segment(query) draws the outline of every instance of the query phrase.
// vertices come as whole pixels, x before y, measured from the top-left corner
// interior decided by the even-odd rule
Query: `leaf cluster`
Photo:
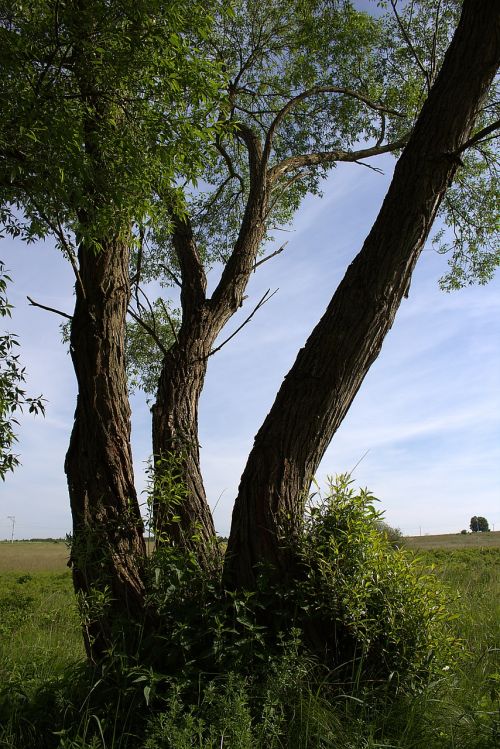
[[[40,396],[34,398],[28,396],[23,386],[26,378],[25,368],[21,364],[19,354],[14,353],[19,344],[16,336],[11,333],[6,333],[0,336],[0,477],[3,481],[8,471],[12,471],[20,463],[19,458],[13,451],[13,446],[17,439],[15,432],[18,421],[14,414],[21,411],[27,406],[29,413],[45,413],[44,399]],[[0,261],[0,317],[7,318],[11,316],[12,307],[9,303],[6,294],[7,284],[12,279],[5,273],[4,265]]]
[[[0,2],[0,96],[4,104],[0,133],[0,188],[3,202],[17,205],[26,215],[22,236],[28,240],[53,233],[63,249],[70,236],[94,246],[110,232],[128,234],[131,222],[153,221],[158,211],[157,195],[171,186],[175,175],[181,173],[190,179],[201,169],[203,145],[215,124],[211,113],[220,89],[220,67],[199,52],[198,44],[210,28],[217,3],[123,1],[57,2],[38,0],[28,4],[20,2]]]

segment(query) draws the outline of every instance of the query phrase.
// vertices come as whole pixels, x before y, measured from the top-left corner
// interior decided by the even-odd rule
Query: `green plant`
[[[8,471],[13,471],[19,464],[19,457],[12,452],[17,437],[14,430],[19,423],[14,414],[22,412],[24,407],[28,407],[29,413],[40,414],[45,414],[44,400],[41,395],[35,398],[28,397],[23,386],[26,378],[25,371],[20,362],[19,355],[14,353],[19,344],[16,336],[10,333],[6,333],[0,336],[0,478],[4,481]],[[6,294],[7,284],[11,279],[5,271],[4,264],[0,261],[0,318],[7,318],[11,316],[12,305],[8,303]]]
[[[418,689],[434,675],[451,664],[456,643],[449,629],[450,617],[445,591],[434,577],[424,573],[413,556],[401,549],[394,548],[386,535],[379,532],[380,514],[374,507],[374,497],[366,490],[355,491],[349,474],[331,480],[327,495],[309,506],[305,521],[300,553],[302,562],[302,580],[298,589],[300,620],[311,640],[329,644],[326,659],[329,665],[350,673],[350,678],[355,681],[373,679],[391,683],[394,687]]]
[[[388,542],[395,548],[399,548],[404,545],[404,537],[400,529],[395,527],[391,526],[381,518],[379,518],[375,521],[375,525],[378,529],[385,537]]]

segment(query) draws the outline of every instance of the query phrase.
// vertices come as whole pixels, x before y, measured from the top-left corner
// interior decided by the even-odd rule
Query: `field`
[[[21,572],[25,573],[44,572],[64,572],[67,568],[67,564],[69,553],[66,543],[62,541],[47,542],[43,541],[17,541],[13,543],[7,542],[0,542],[0,574],[7,572]]]
[[[458,660],[424,691],[395,705],[364,708],[362,691],[356,700],[338,698],[338,714],[327,715],[320,699],[321,686],[312,685],[312,695],[299,708],[316,711],[310,719],[313,726],[319,722],[324,732],[321,739],[306,739],[300,749],[496,749],[500,744],[500,562],[499,533],[419,538],[409,540],[426,569],[441,578],[450,591],[450,606],[455,616],[452,635],[459,638]],[[78,679],[85,661],[77,609],[71,586],[71,574],[66,565],[67,549],[64,543],[19,542],[12,544],[0,542],[0,748],[6,749],[124,749],[139,744],[130,744],[119,733],[120,725],[115,716],[116,730],[111,741],[100,732],[104,729],[103,717],[91,714],[88,706],[93,690],[98,689],[103,675],[96,674],[92,687],[82,694],[78,690]],[[208,744],[197,741],[196,722],[179,728],[179,703],[174,701],[170,709],[176,711],[174,739],[166,739],[165,727],[157,740],[153,729],[145,746],[152,749],[193,749],[259,747],[269,744],[222,741]],[[122,680],[120,688],[124,696],[134,683],[147,679],[144,673],[132,671],[130,677],[118,669],[114,680]],[[226,685],[217,699],[228,699],[227,711],[223,704],[220,710],[236,714],[241,705],[230,703]],[[284,749],[299,749],[293,746],[271,743]],[[476,538],[484,542],[478,548]],[[454,548],[455,539],[462,548]]]
[[[495,532],[479,533],[431,535],[405,537],[405,543],[409,548],[421,550],[448,549],[500,549],[500,530]]]

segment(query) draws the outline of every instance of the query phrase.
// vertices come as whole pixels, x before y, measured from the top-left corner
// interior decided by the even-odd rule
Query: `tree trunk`
[[[159,382],[156,402],[153,408],[153,452],[155,464],[154,528],[158,543],[171,543],[193,552],[204,569],[212,569],[215,559],[215,529],[201,474],[198,435],[198,404],[204,382],[209,356],[218,334],[243,303],[243,295],[265,232],[265,224],[262,217],[267,199],[264,177],[259,165],[252,164],[253,185],[238,238],[232,255],[225,267],[218,285],[210,299],[206,298],[206,276],[198,254],[193,232],[188,218],[173,217],[174,224],[173,241],[181,271],[182,284],[181,288],[182,324],[176,344],[165,355]],[[259,162],[261,150],[253,143],[254,152],[253,161]],[[176,473],[177,479],[173,486],[172,479]]]
[[[392,182],[377,219],[360,252],[350,266],[324,314],[284,380],[273,406],[258,433],[242,477],[234,509],[225,566],[225,580],[230,587],[254,588],[257,564],[266,562],[281,576],[287,572],[293,562],[293,552],[289,536],[302,517],[304,501],[312,478],[327,447],[343,419],[367,372],[379,353],[384,339],[392,324],[403,295],[408,290],[413,270],[433,222],[441,200],[460,163],[460,152],[470,135],[480,105],[497,70],[500,54],[500,6],[497,0],[465,0],[461,20],[435,83],[423,108],[407,146],[397,164]]]
[[[100,659],[113,642],[113,633],[125,619],[140,620],[143,614],[144,590],[142,575],[145,553],[142,522],[134,484],[130,439],[130,415],[124,357],[125,316],[129,299],[128,247],[120,240],[105,242],[98,253],[85,246],[79,249],[80,278],[76,286],[76,303],[71,328],[71,353],[78,384],[78,397],[74,424],[65,463],[73,521],[71,560],[75,590],[81,598],[84,616],[84,637],[88,656],[94,660]]]
[[[183,327],[177,343],[170,349],[165,357],[158,388],[156,402],[153,408],[153,452],[155,463],[155,492],[153,510],[154,526],[157,543],[170,543],[195,553],[200,564],[207,569],[212,567],[214,559],[215,528],[206,496],[201,472],[198,436],[198,402],[203,387],[207,366],[207,359],[213,336],[208,336],[204,326],[199,320]]]

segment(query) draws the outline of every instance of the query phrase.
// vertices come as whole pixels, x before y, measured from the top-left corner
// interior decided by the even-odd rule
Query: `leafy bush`
[[[452,659],[455,643],[449,632],[450,617],[444,590],[433,576],[423,574],[416,559],[404,550],[394,548],[386,535],[380,533],[380,514],[374,509],[374,497],[366,490],[355,491],[349,476],[344,475],[331,482],[327,496],[309,508],[304,525],[301,551],[303,578],[298,590],[302,627],[312,643],[318,642],[323,650],[323,658],[331,668],[351,669],[352,678],[386,680],[399,687],[418,688],[434,673],[448,667]]]

